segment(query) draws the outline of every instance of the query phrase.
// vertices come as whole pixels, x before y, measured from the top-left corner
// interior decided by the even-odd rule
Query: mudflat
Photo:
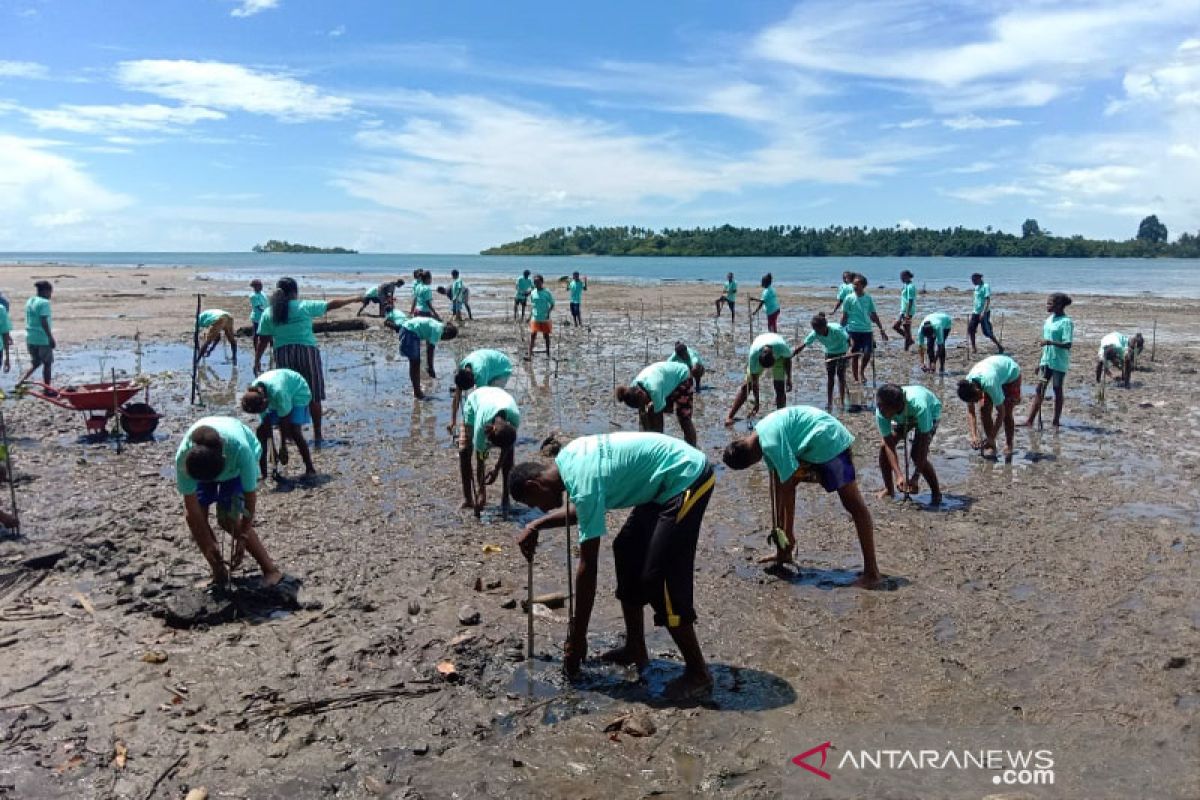
[[[1196,401],[1200,301],[1081,297],[1070,308],[1076,336],[1062,429],[1019,429],[1012,463],[985,460],[972,451],[954,385],[974,360],[963,347],[969,293],[933,290],[918,297],[918,316],[941,309],[955,316],[946,377],[925,375],[893,339],[878,354],[876,381],[927,384],[944,402],[932,456],[948,503],[930,511],[926,486],[914,501],[880,500],[874,412],[836,412],[855,435],[855,463],[874,518],[878,556],[889,591],[849,588],[861,561],[851,522],[833,495],[802,485],[797,506],[798,568],[784,575],[763,571],[770,508],[764,469],[719,470],[696,561],[697,632],[718,684],[711,701],[679,708],[660,701],[661,686],[683,669],[665,631],[652,631],[646,679],[592,660],[575,686],[559,674],[567,612],[535,608],[536,658],[525,660],[525,563],[511,541],[531,511],[501,520],[495,486],[481,520],[463,510],[449,413],[454,361],[479,346],[505,349],[518,365],[508,387],[523,409],[517,460],[532,457],[552,430],[568,436],[636,429],[636,413],[614,402],[612,390],[682,339],[700,351],[710,369],[695,407],[700,446],[715,464],[733,432],[721,424],[742,375],[751,334],[744,299],[736,323],[712,317],[717,284],[618,285],[593,282],[584,299],[584,328],[568,328],[565,288],[548,275],[557,300],[553,357],[521,361],[529,334],[510,320],[511,286],[470,281],[475,322],[437,349],[438,380],[426,380],[427,402],[413,401],[394,335],[371,317],[368,331],[319,336],[327,371],[327,445],[313,452],[321,478],[300,482],[298,459],[260,487],[258,530],[279,566],[301,582],[294,602],[267,609],[206,600],[207,570],[187,531],[173,477],[173,454],[183,430],[203,414],[240,415],[235,397],[252,378],[249,342],[243,338],[236,368],[219,351],[201,368],[202,407],[188,405],[194,293],[246,323],[245,285],[201,279],[188,269],[107,269],[53,266],[0,268],[16,327],[33,278],[53,281],[58,385],[140,374],[149,381],[149,401],[164,417],[152,441],[122,446],[87,441],[79,415],[30,397],[4,400],[23,535],[0,543],[0,797],[178,797],[202,785],[212,798],[579,796],[1200,797],[1200,665],[1200,405]],[[822,780],[790,760],[829,740],[834,764],[849,750],[903,747],[982,748],[1027,739],[1055,751],[1054,787],[997,786],[987,771],[952,786],[938,774],[882,771]],[[996,275],[993,323],[1024,370],[1026,399],[1033,392],[1045,298],[1011,292]],[[1149,343],[1129,390],[1108,384],[1101,399],[1091,376],[1101,335],[1143,331]],[[622,625],[606,546],[589,646],[594,655],[620,642]],[[543,536],[534,574],[537,594],[566,591],[566,539],[562,531]],[[782,335],[793,341],[814,311],[832,309],[834,294],[782,290]],[[819,347],[796,358],[794,402],[824,406],[824,374]],[[886,324],[895,316],[897,283],[871,289]],[[18,336],[12,369],[29,361]],[[609,722],[632,712],[634,721],[607,733]],[[870,388],[852,393],[856,405],[870,404]],[[610,539],[623,517],[609,515]]]

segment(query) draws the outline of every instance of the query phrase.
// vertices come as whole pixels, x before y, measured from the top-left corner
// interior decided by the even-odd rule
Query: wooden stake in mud
[[[15,530],[20,531],[19,516],[15,488],[15,484],[6,423],[1,408],[0,411],[0,438],[2,442],[4,463],[10,492],[11,508],[12,515],[15,521]]]
[[[1151,363],[1155,361],[1156,339],[1157,322],[1156,317],[1153,322],[1152,339],[1152,349],[1150,359]]]
[[[753,313],[751,312],[752,304],[751,298],[747,297],[747,316],[749,327],[749,332],[752,339],[754,334],[753,319]]]
[[[909,488],[909,482],[910,468],[908,431],[906,427],[903,432],[903,439],[905,463],[903,499],[906,502],[911,499]]]
[[[119,396],[117,392],[117,385],[115,373],[115,368],[112,368],[111,372],[113,395],[113,409],[114,429],[113,434],[116,438],[117,450],[118,455],[122,452],[122,446],[120,432],[120,415]]]
[[[1004,315],[1003,312],[1000,316],[999,336],[997,337],[1000,347],[1003,348],[1003,341],[1004,319]]]
[[[534,633],[533,610],[534,599],[533,580],[534,565],[532,556],[527,561],[527,657],[530,663],[530,670],[532,670],[534,653]]]
[[[568,639],[570,637],[573,626],[574,609],[573,600],[573,562],[570,513],[570,495],[564,491],[564,503],[566,527],[566,561],[568,596]]]
[[[197,375],[199,356],[199,333],[200,329],[199,320],[203,295],[198,293],[196,296],[196,308],[194,321],[193,344],[192,372],[191,381],[191,398],[190,403],[195,406],[199,394],[197,382]]]

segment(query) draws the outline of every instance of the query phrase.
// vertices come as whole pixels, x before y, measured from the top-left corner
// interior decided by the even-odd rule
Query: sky
[[[1028,217],[1055,233],[1126,239],[1144,215],[1155,213],[1175,236],[1200,230],[1200,0],[1042,0],[729,2],[725,0],[482,3],[457,0],[0,0],[0,251],[242,251],[270,238],[378,252],[467,253],[559,226],[863,225],[996,228],[1016,232]]]

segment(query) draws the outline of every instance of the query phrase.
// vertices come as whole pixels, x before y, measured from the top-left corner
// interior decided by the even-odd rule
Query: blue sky
[[[1173,234],[1200,229],[1200,0],[884,2],[608,2],[601,3],[260,0],[0,0],[0,250],[244,250],[268,237],[386,252],[470,252],[554,226],[594,223],[650,226],[824,224],[1018,227],[1027,216],[1056,232],[1126,239],[1145,214],[1157,213]]]

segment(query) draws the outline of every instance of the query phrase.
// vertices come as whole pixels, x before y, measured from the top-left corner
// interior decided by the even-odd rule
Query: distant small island
[[[937,229],[897,226],[890,228],[832,226],[821,229],[802,226],[774,225],[767,228],[744,228],[727,225],[709,228],[667,228],[657,231],[647,228],[582,226],[550,229],[534,236],[481,251],[482,255],[536,256],[551,255],[786,257],[959,257],[1106,258],[1157,257],[1200,258],[1200,234],[1182,233],[1174,243],[1168,242],[1168,228],[1153,215],[1142,220],[1135,238],[1122,241],[1087,239],[1082,236],[1055,236],[1032,219],[1026,219],[1019,235],[986,228],[982,231],[960,227]]]
[[[270,240],[263,244],[255,245],[251,251],[257,253],[292,253],[315,254],[358,254],[357,250],[335,247],[329,248],[306,245],[277,240]]]

